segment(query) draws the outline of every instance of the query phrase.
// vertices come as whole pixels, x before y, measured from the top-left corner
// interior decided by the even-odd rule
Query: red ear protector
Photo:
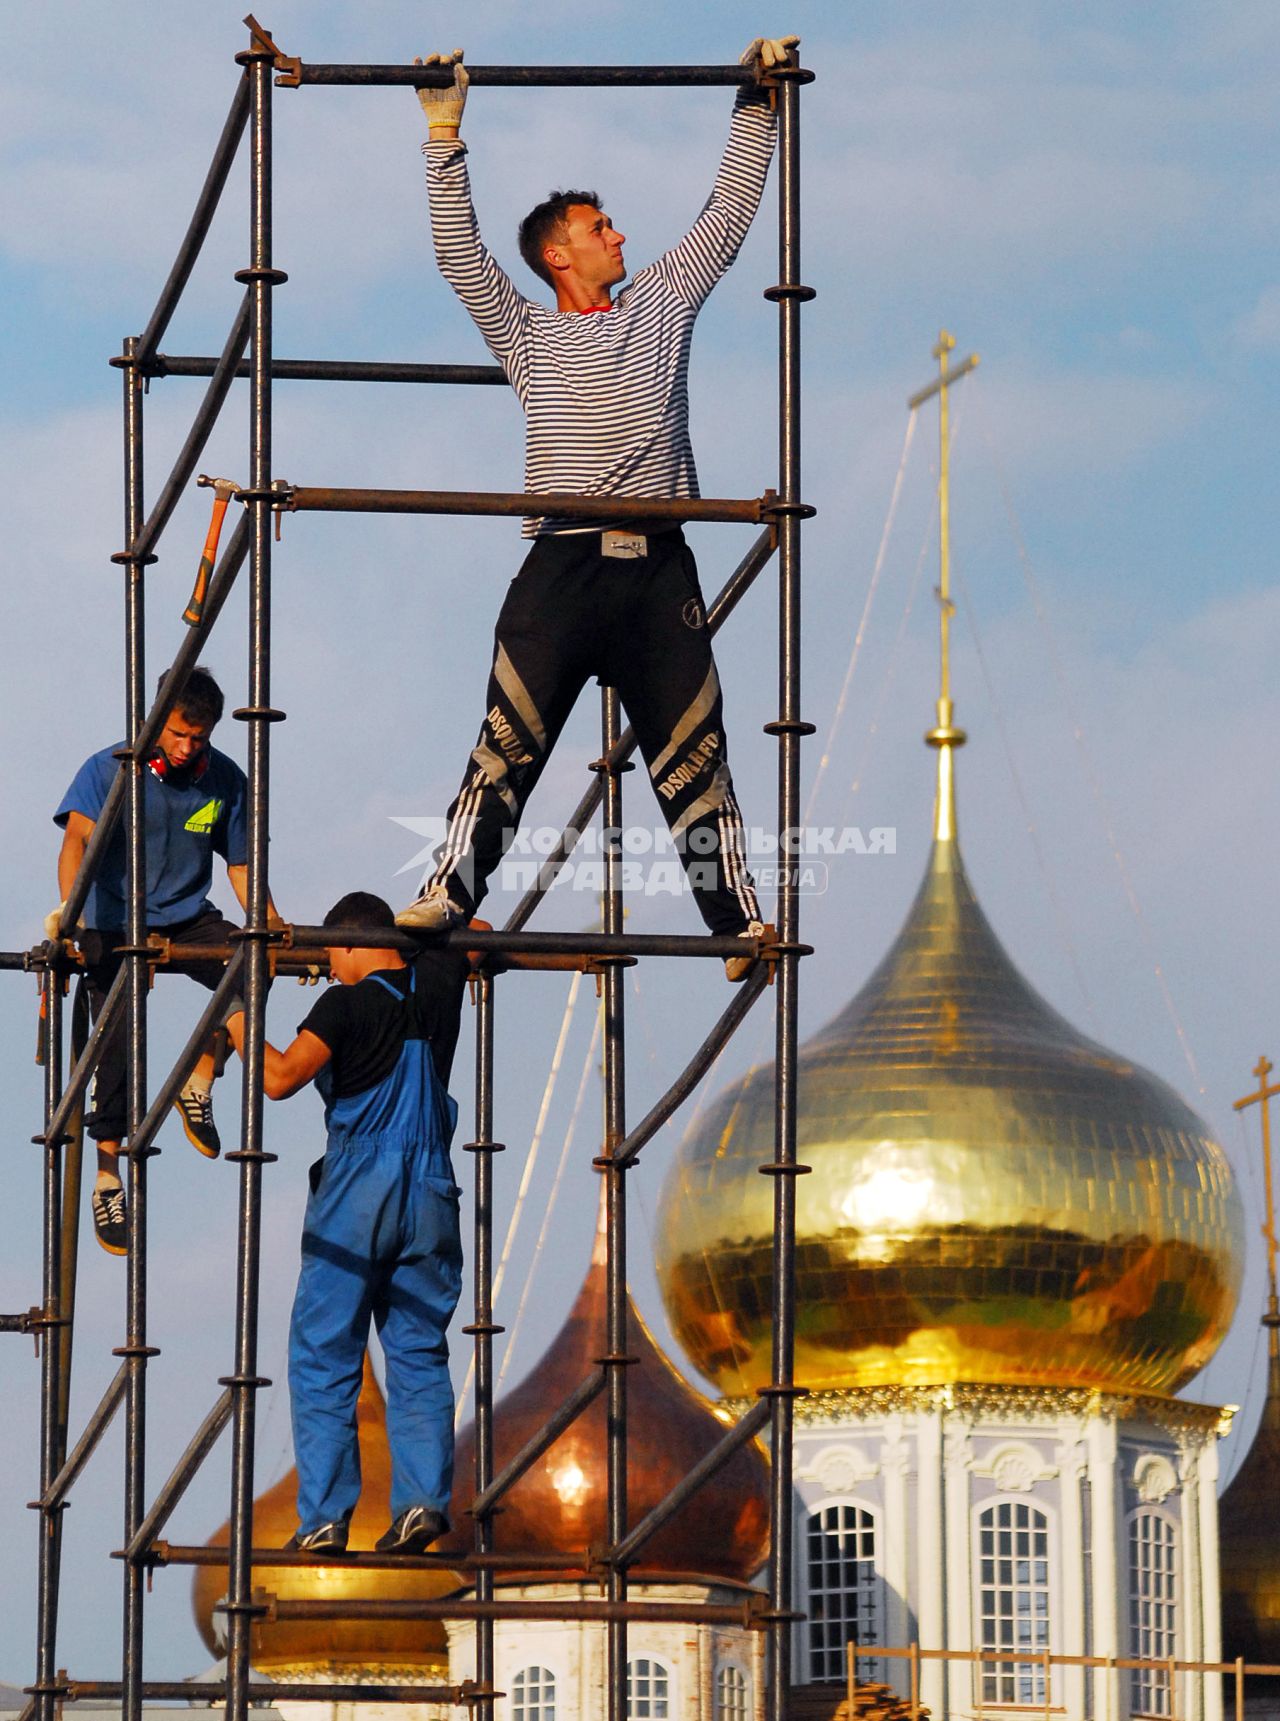
[[[160,749],[156,749],[147,761],[148,767],[157,779],[170,782],[175,786],[185,786],[197,784],[206,773],[210,762],[209,752],[205,748],[191,763],[175,766]]]

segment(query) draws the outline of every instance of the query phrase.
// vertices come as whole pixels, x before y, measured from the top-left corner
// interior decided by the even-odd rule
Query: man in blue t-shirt
[[[247,892],[246,778],[238,764],[210,745],[210,735],[223,713],[224,697],[212,675],[200,666],[193,670],[143,772],[144,785],[147,928],[185,945],[224,945],[236,929],[209,901],[215,853],[225,861],[230,883],[243,908]],[[126,1130],[125,1022],[122,1014],[102,1047],[86,1123],[97,1148],[98,1166],[92,1201],[95,1234],[103,1248],[116,1255],[126,1254],[126,1206],[118,1168],[120,1145]],[[93,1016],[96,1021],[121,963],[118,949],[125,941],[125,829],[121,820],[103,856],[76,935],[84,956]],[[120,766],[114,750],[106,747],[82,764],[53,817],[65,832],[58,860],[58,883],[63,906],[71,890],[88,843]],[[189,1140],[205,1157],[216,1158],[221,1148],[210,1102],[215,1053],[208,1047],[175,1102]],[[223,973],[221,960],[185,963],[181,970],[212,990]],[[61,908],[46,918],[46,935],[55,936]]]
[[[469,967],[465,953],[439,947],[423,950],[410,965],[394,950],[339,946],[328,949],[331,976],[342,984],[320,997],[287,1049],[264,1047],[264,1092],[272,1099],[288,1098],[314,1079],[325,1103],[326,1153],[312,1167],[302,1241],[302,1263],[291,1319],[288,1368],[298,1487],[298,1528],[287,1547],[340,1555],[347,1549],[349,1520],[361,1493],[357,1404],[371,1320],[380,1337],[385,1358],[392,1523],[376,1545],[380,1551],[419,1554],[448,1529],[447,1512],[452,1485],[454,1404],[445,1335],[462,1287],[458,1200],[449,1149],[458,1110],[446,1089],[459,1030],[462,994]],[[355,891],[334,904],[322,924],[364,931],[394,931],[394,913],[384,899]],[[232,1042],[242,1052],[245,1017],[240,1012],[227,1021]]]

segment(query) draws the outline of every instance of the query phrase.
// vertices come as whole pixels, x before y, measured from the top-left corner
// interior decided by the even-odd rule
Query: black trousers
[[[661,810],[675,841],[702,917],[712,933],[733,935],[760,917],[727,760],[721,695],[694,558],[678,529],[647,537],[647,554],[622,560],[602,553],[602,533],[555,535],[537,540],[509,589],[498,619],[485,718],[459,793],[451,807],[449,832],[427,883],[444,883],[453,899],[470,912],[478,906],[582,687],[592,678],[616,688],[639,742]]]
[[[126,1012],[122,1010],[102,1047],[93,1082],[91,1108],[86,1114],[86,1131],[94,1141],[122,1141],[127,1131]],[[88,984],[92,1020],[96,1022],[123,959],[117,952],[127,941],[124,931],[89,931],[80,932],[78,941],[86,959],[85,972]],[[240,929],[212,910],[183,923],[151,929],[177,944],[222,946]],[[186,974],[210,991],[216,989],[226,964],[219,958],[173,964],[171,971]],[[237,1000],[227,1011],[241,1007]]]

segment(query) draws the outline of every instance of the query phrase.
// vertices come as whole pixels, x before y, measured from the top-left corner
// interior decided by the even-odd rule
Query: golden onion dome
[[[443,1622],[324,1619],[313,1621],[253,1621],[251,1659],[255,1668],[278,1679],[343,1681],[361,1675],[413,1683],[447,1678],[448,1654]],[[457,1590],[464,1580],[456,1573],[439,1568],[362,1569],[335,1562],[321,1565],[254,1566],[253,1584],[288,1600],[433,1600]],[[390,1463],[385,1402],[366,1353],[357,1413],[363,1491],[350,1523],[351,1549],[370,1550],[390,1522]],[[297,1471],[293,1468],[254,1502],[254,1547],[282,1547],[296,1529]],[[215,1636],[214,1609],[226,1591],[226,1567],[197,1567],[193,1585],[193,1610],[197,1627],[211,1653],[223,1653]],[[225,1546],[229,1539],[229,1523],[209,1538],[209,1546]]]
[[[1222,1599],[1223,1656],[1230,1660],[1240,1657],[1251,1664],[1280,1664],[1280,1348],[1274,1316],[1269,1324],[1267,1395],[1260,1425],[1247,1455],[1219,1503],[1219,1532]]]
[[[627,1488],[629,1522],[636,1525],[723,1437],[726,1428],[711,1405],[679,1373],[655,1341],[628,1295],[626,1352],[635,1360],[627,1371],[628,1407]],[[630,1569],[635,1580],[660,1572],[747,1582],[760,1567],[768,1551],[769,1463],[754,1440],[741,1448],[639,1551]],[[498,1551],[572,1552],[606,1545],[606,1401],[602,1393],[505,1495],[495,1524]],[[526,1377],[494,1409],[495,1474],[542,1428],[549,1414],[596,1372],[606,1347],[606,1260],[601,1226],[586,1279],[562,1329]],[[460,1434],[456,1453],[451,1535],[438,1544],[442,1552],[472,1547],[471,1501],[474,1497],[475,1423]],[[582,1577],[581,1572],[553,1574],[557,1579]],[[506,1570],[505,1581],[520,1575]]]
[[[961,1383],[1065,1385],[1171,1394],[1203,1366],[1226,1334],[1238,1293],[1243,1257],[1241,1204],[1225,1153],[1169,1085],[1081,1035],[1033,990],[1003,949],[970,886],[955,833],[951,750],[963,737],[948,718],[927,739],[940,750],[935,842],[924,880],[897,940],[857,997],[799,1052],[798,1155],[813,1171],[798,1184],[796,1379],[810,1389]],[[686,1135],[662,1191],[657,1227],[659,1280],[673,1331],[693,1363],[728,1396],[750,1393],[770,1380],[771,1184],[757,1168],[773,1158],[774,1076],[772,1066],[755,1069],[712,1104]]]

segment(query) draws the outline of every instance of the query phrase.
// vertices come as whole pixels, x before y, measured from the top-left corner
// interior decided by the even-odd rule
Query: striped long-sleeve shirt
[[[766,99],[744,91],[735,103],[728,144],[709,199],[693,227],[675,247],[636,275],[606,314],[555,311],[522,296],[482,242],[472,202],[463,143],[451,140],[425,144],[433,237],[440,271],[459,296],[515,390],[526,414],[526,491],[645,498],[697,497],[699,490],[689,431],[688,367],[693,325],[702,303],[733,261],[758,207],[774,145],[776,121]],[[542,517],[525,519],[523,535],[594,529],[572,519]]]

